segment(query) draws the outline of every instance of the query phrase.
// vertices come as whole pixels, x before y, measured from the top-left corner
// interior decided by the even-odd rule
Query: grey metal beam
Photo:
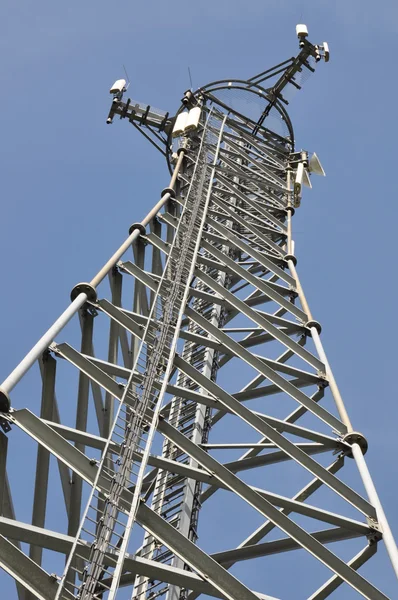
[[[37,544],[40,548],[52,550],[58,553],[68,554],[74,541],[74,537],[62,533],[58,531],[54,531],[12,519],[0,517],[0,534],[6,538],[29,544]]]
[[[289,427],[295,424],[307,411],[306,407],[300,406],[292,411],[282,422],[288,424]],[[324,397],[324,388],[320,387],[311,397],[311,401],[312,400],[317,403]],[[253,449],[244,454],[241,458],[246,458],[257,454],[257,450]],[[314,441],[321,441],[315,438],[311,438],[307,435],[307,439],[311,439]],[[267,441],[267,438],[263,438],[259,441]]]
[[[71,363],[75,365],[80,371],[98,383],[107,391],[120,400],[122,397],[123,391],[120,385],[111,377],[95,365],[92,361],[85,357],[68,344],[62,343],[64,344],[52,344],[51,349],[55,354],[67,359]]]
[[[99,431],[102,431],[103,427],[104,415],[104,401],[102,391],[100,386],[92,379],[90,379],[90,383],[94,405],[95,413],[98,425]]]
[[[254,486],[249,486],[261,496],[266,499],[274,505],[284,509],[283,514],[287,515],[293,512],[299,514],[346,529],[348,531],[356,532],[360,535],[367,536],[372,532],[368,524],[322,509],[320,509],[315,506],[305,503],[301,500],[297,500],[282,496]]]
[[[69,512],[70,500],[70,472],[67,466],[61,461],[57,459],[57,465],[59,473],[62,490],[65,504],[66,514],[70,513]],[[60,422],[60,418],[57,399],[56,393],[54,391],[53,406],[53,411],[52,420],[58,423]],[[44,367],[43,362],[39,359],[39,365],[41,376],[42,381],[42,385],[44,385]]]
[[[143,327],[130,317],[129,311],[125,310],[120,310],[104,299],[98,302],[99,308],[140,339],[143,334]],[[204,336],[192,333],[186,330],[180,330],[180,337],[218,351],[222,351],[227,354],[232,354],[231,350],[221,343]],[[271,324],[276,324],[282,327],[284,331],[289,333],[301,331],[301,326],[282,318],[258,311],[255,313]],[[319,376],[300,370],[295,369],[289,366],[281,366],[277,363],[277,369],[289,374],[294,375],[301,374],[304,378],[317,383],[319,380]],[[191,295],[198,297],[202,297],[212,303],[224,303],[221,301],[217,302],[213,302],[213,297],[209,294],[201,292],[195,292]],[[271,335],[256,338],[252,343],[258,344],[275,339]],[[253,298],[249,300],[244,304],[251,305],[262,299]],[[261,358],[264,362],[274,365],[276,361],[269,361],[269,359]],[[250,344],[244,339],[243,341],[237,342],[246,347]],[[291,344],[295,343],[289,338]]]
[[[205,273],[199,269],[196,269],[196,275],[215,292],[227,300],[230,305],[242,314],[246,316],[282,344],[291,350],[318,371],[325,372],[325,368],[322,362],[310,352],[304,348],[273,324],[271,320],[276,321],[276,319],[268,319],[264,313],[260,313],[247,305],[233,294],[221,286]]]
[[[292,377],[296,377],[299,381],[303,380],[314,385],[319,385],[323,383],[327,383],[323,377],[318,374],[307,371],[300,368],[294,367],[288,364],[269,359],[261,355],[253,353],[253,357],[254,356],[260,360],[265,364],[269,366],[275,371],[279,372]]]
[[[221,406],[215,398],[177,385],[168,384],[166,389],[167,393],[190,400],[193,400],[197,402],[213,408],[219,409]],[[114,365],[93,357],[83,357],[85,358],[89,358],[90,362],[97,366],[102,370],[109,375],[114,375],[123,379],[128,379],[130,374],[130,370],[124,367],[118,365]],[[168,414],[170,403],[169,401],[162,409],[162,414]],[[133,376],[133,380],[140,384],[141,380],[138,373],[137,373]]]
[[[58,458],[84,480],[91,484],[94,482],[95,477],[97,470],[96,461],[92,461],[79,450],[68,442],[53,429],[27,409],[13,411],[10,421],[17,425],[46,449]],[[107,484],[104,484],[105,489]]]
[[[287,254],[279,245],[272,241],[269,236],[264,236],[264,233],[261,231],[246,218],[239,215],[236,210],[234,211],[229,207],[227,202],[220,199],[213,193],[213,201],[219,206],[230,216],[238,223],[243,227],[250,231],[253,235],[262,240],[262,243],[278,253],[281,258]]]
[[[204,249],[210,253],[216,258],[223,261],[226,266],[241,279],[245,280],[262,292],[272,300],[277,303],[299,319],[300,319],[303,324],[308,321],[306,314],[299,308],[284,298],[287,294],[291,295],[294,290],[279,286],[277,287],[267,280],[261,279],[239,265],[227,256],[222,254],[216,247],[216,246],[203,240],[202,244]]]
[[[240,173],[248,174],[256,179],[258,178],[262,185],[267,187],[269,190],[273,190],[280,193],[285,193],[286,189],[286,181],[275,174],[275,171],[267,167],[263,163],[263,157],[259,156],[254,157],[249,146],[235,144],[230,138],[228,141],[228,148],[223,156],[223,160],[232,170],[236,169],[238,178],[240,178]],[[234,155],[227,154],[231,148]],[[261,189],[260,184],[258,187]]]
[[[140,324],[130,316],[135,314],[125,309],[120,309],[105,299],[101,299],[97,304],[98,308],[118,323],[127,330],[137,337],[137,339],[142,339],[144,328],[142,324]],[[195,342],[204,346],[219,350],[223,349],[222,344],[203,336],[184,330],[180,330],[180,338]],[[108,361],[111,364],[116,364],[117,361]],[[203,293],[204,296],[211,296]]]
[[[283,317],[280,317],[272,313],[268,313],[258,308],[257,307],[256,312],[270,323],[277,326],[281,328],[286,332],[304,335],[306,332],[304,327],[302,323],[298,323],[290,320]],[[243,301],[246,305],[251,307],[258,304],[262,303],[263,295],[259,293],[257,296]],[[261,327],[257,328],[257,333],[261,332]]]
[[[138,510],[137,518],[140,523],[154,538],[159,540],[175,554],[178,556],[198,574],[220,591],[224,597],[233,600],[257,600],[257,596],[237,579],[220,566],[217,562],[200,549],[188,539],[179,533],[173,526],[168,523],[143,503],[141,503]]]
[[[251,156],[255,155],[255,158],[253,160],[253,164],[267,176],[280,186],[278,187],[285,191],[286,189],[286,180],[283,179],[274,173],[276,172],[264,164],[264,156],[262,156],[260,152],[256,152],[252,146],[244,146],[237,144],[229,138],[228,146],[232,148],[238,156],[246,160],[250,160],[249,155]]]
[[[103,450],[108,439],[91,433],[73,428],[48,420],[43,420],[45,424],[49,426],[67,440],[86,446],[100,450]],[[109,449],[110,452],[117,452],[119,447],[115,442],[111,441]]]
[[[159,291],[163,297],[167,297],[167,289],[158,290],[160,279],[150,274],[129,261],[124,262],[119,264],[119,268],[133,276],[137,280],[138,280],[145,286],[154,293]],[[226,305],[225,299],[216,297],[213,295],[193,287],[191,287],[189,292],[190,296],[202,299],[210,303],[215,304]],[[163,278],[163,284],[171,282],[167,279]],[[125,311],[127,315],[129,311]]]
[[[255,411],[251,411],[265,422],[269,424],[275,429],[280,432],[286,432],[316,442],[321,443],[330,448],[339,448],[344,449],[344,445],[334,437],[326,435],[310,429],[295,425],[291,421],[278,419]],[[230,409],[221,405],[218,399],[213,396],[202,393],[195,392],[186,388],[174,385],[167,385],[167,392],[183,398],[194,400],[199,403],[214,408],[222,408],[225,413],[232,414]],[[230,395],[239,401],[239,393]],[[162,410],[163,415],[167,414],[167,404]],[[179,358],[178,356],[175,361],[176,365],[180,367]]]
[[[165,470],[204,482],[210,484],[213,476],[202,469],[197,469],[189,465],[162,457],[163,456],[150,455],[148,459],[148,465]],[[51,422],[46,421],[47,426],[48,425],[67,440],[73,441],[101,450],[103,450],[107,442],[107,439]],[[119,453],[120,447],[111,440],[109,451],[116,454]],[[140,453],[134,454],[134,459],[139,463],[142,457]],[[245,466],[242,462],[242,471]]]
[[[144,326],[136,321],[129,315],[128,311],[122,309],[105,299],[102,299],[97,302],[96,307],[111,318],[112,320],[126,330],[133,334],[137,339],[141,340],[144,333]],[[118,361],[111,361],[107,361],[116,363]]]
[[[274,261],[270,260],[267,256],[248,245],[248,243],[243,241],[235,235],[231,233],[232,232],[219,222],[210,217],[207,218],[207,223],[221,234],[225,236],[226,240],[230,241],[242,251],[256,260],[264,267],[279,277],[283,281],[284,281],[294,289],[295,289],[296,283],[294,279],[290,275],[286,274],[284,270],[276,265]]]
[[[321,562],[348,583],[356,590],[366,597],[366,594],[373,594],[372,600],[386,600],[386,597],[382,594],[370,583],[348,566],[339,558],[331,552],[309,534],[276,508],[264,498],[213,458],[193,443],[177,430],[165,421],[161,420],[159,424],[159,430],[167,437],[204,467],[212,471],[217,478],[232,491],[269,519],[279,528]]]
[[[357,493],[333,475],[328,473],[326,469],[298,448],[291,442],[280,434],[251,411],[233,398],[226,392],[216,384],[204,378],[196,369],[178,357],[178,365],[187,375],[191,377],[206,389],[217,396],[219,400],[232,410],[236,415],[242,418],[260,432],[267,436],[268,439],[273,442],[282,450],[288,454],[298,463],[308,470],[341,496],[366,515],[372,518],[376,517],[374,507]]]
[[[131,275],[142,284],[146,286],[150,291],[157,292],[159,283],[145,271],[130,261],[118,262],[118,268],[125,272],[129,273]],[[137,308],[135,306],[133,311],[138,312]],[[148,314],[144,314],[143,316],[148,316]]]
[[[2,514],[6,518],[15,519],[15,512],[11,492],[10,485],[8,479],[7,472],[5,475],[5,484],[3,498],[3,510]],[[26,597],[29,592],[16,580],[16,587],[18,598],[18,600],[26,600]],[[17,541],[15,541],[14,544],[21,551],[21,544]]]
[[[264,521],[258,528],[239,544],[238,548],[249,546],[256,544],[267,536],[275,527],[274,523],[268,520]],[[319,479],[314,478],[292,498],[292,500],[301,503],[305,501],[321,487],[322,483]],[[344,463],[344,459],[341,457],[328,466],[328,470],[334,474],[340,470]],[[285,507],[281,509],[286,515],[290,514],[290,508]],[[226,568],[230,568],[234,564],[233,560],[226,565]]]
[[[301,546],[290,538],[284,538],[269,542],[218,552],[211,555],[215,560],[221,564],[226,564],[249,560],[255,558],[302,549]],[[352,531],[348,531],[344,528],[339,527],[310,533],[312,537],[320,542],[327,544],[344,540],[360,537],[360,533]]]
[[[136,556],[134,559],[126,558],[125,567],[131,571],[122,575],[119,586],[122,587],[133,584],[135,579],[136,575],[142,576],[154,581],[159,581],[190,590],[194,590],[199,594],[206,594],[213,597],[225,599],[224,595],[212,585],[193,572],[170,565]],[[109,580],[105,577],[102,581],[106,586]]]
[[[0,566],[16,580],[22,586],[40,600],[54,600],[57,589],[56,578],[51,576],[10,542],[0,534]]]
[[[286,419],[282,420],[255,411],[251,411],[253,415],[257,416],[265,422],[273,427],[277,432],[284,432],[322,444],[329,448],[339,449],[343,451],[349,449],[348,445],[343,444],[340,439],[326,434],[320,433],[318,431],[303,427],[291,422]]]
[[[136,574],[159,580],[192,590],[198,593],[205,593],[220,598],[226,597],[209,583],[194,573],[152,560],[148,560],[139,556],[134,557],[127,555],[125,561],[126,574],[124,585],[131,585]],[[0,534],[6,537],[26,543],[35,543],[43,548],[67,555],[73,544],[74,538],[61,533],[33,526],[20,522],[0,517]],[[89,554],[90,547],[79,541],[79,552],[83,557]],[[114,558],[109,555],[106,564],[114,564]],[[107,583],[106,579],[102,579],[103,583]],[[260,595],[263,599],[267,596]]]
[[[142,280],[137,281],[137,277],[134,282],[133,309],[136,313],[148,316],[147,296],[147,292],[145,288],[142,284]],[[129,349],[131,360],[131,366],[134,364],[140,351],[141,341],[132,335],[130,341]],[[140,271],[144,266],[145,261],[143,258],[145,251],[144,242],[140,237],[138,248],[133,247],[135,257],[140,259],[137,266]],[[118,269],[123,272],[124,270],[121,266],[121,260],[117,264]],[[167,208],[169,204],[167,200],[166,204]],[[144,305],[143,305],[141,296],[143,297]]]
[[[77,534],[79,526],[82,506],[83,480],[73,469],[71,473],[70,498],[68,517],[68,534],[74,536]],[[83,371],[79,371],[79,375],[76,412],[76,428],[85,431],[87,428],[89,405],[90,380]],[[87,354],[93,352],[93,337],[94,317],[85,304],[80,311],[79,314],[81,325],[81,353]],[[75,582],[76,572],[72,569],[68,575],[68,581],[72,584]],[[75,448],[84,454],[85,446],[77,442]],[[82,568],[84,567],[74,560],[73,566]]]
[[[222,171],[238,179],[241,184],[243,183],[255,186],[264,192],[266,196],[271,197],[285,191],[286,185],[282,185],[274,180],[265,173],[261,171],[258,167],[259,162],[252,160],[250,156],[246,153],[242,153],[238,159],[239,162],[236,161],[236,151],[232,155],[230,149],[225,149],[220,158],[220,164],[217,171]],[[232,148],[232,144],[228,140],[228,147]]]
[[[231,461],[223,464],[233,472],[240,472],[263,466],[265,466],[291,460],[291,457],[282,451],[277,451],[264,454],[260,454],[256,456],[244,459]],[[322,445],[324,444],[310,443],[296,443],[295,446],[310,456],[318,454],[332,451],[332,448]]]
[[[118,359],[119,324],[111,318],[109,328],[108,355],[108,361],[117,365]],[[109,279],[111,290],[112,304],[115,306],[121,306],[122,302],[122,276],[115,266],[109,273]],[[110,433],[112,425],[114,412],[114,397],[108,392],[105,393],[104,411],[104,415],[102,427],[100,431],[102,436],[108,437]]]
[[[226,167],[221,164],[217,165],[217,172],[224,173],[232,177],[239,178],[240,182],[244,182],[249,185],[254,185],[264,192],[268,197],[268,201],[276,193],[280,192],[280,188],[257,173],[252,171],[248,167],[246,172],[244,169],[238,170],[233,162],[228,160],[224,155],[222,161]]]
[[[314,403],[302,392],[252,354],[211,324],[197,312],[187,307],[185,313],[193,320],[221,342],[230,347],[232,351],[254,369],[263,375],[295,400],[338,432],[342,434],[346,433],[347,429],[345,425],[338,419],[319,405]]]
[[[224,206],[229,204],[230,198],[222,198],[227,192],[219,192],[211,196],[215,205],[217,200],[218,209],[209,210],[208,215],[215,218],[222,223],[226,221],[234,223],[236,228],[240,230],[239,235],[240,239],[248,243],[250,246],[255,248],[274,263],[279,266],[283,266],[286,253],[281,245],[287,236],[271,227],[258,223],[256,215],[242,207],[232,209],[230,215]],[[258,262],[252,261],[253,265]]]
[[[32,524],[40,527],[44,527],[47,501],[50,453],[39,444],[37,448],[36,473],[32,517]],[[42,357],[43,369],[43,382],[40,419],[52,419],[54,408],[56,365],[56,361],[49,353],[45,353]],[[31,544],[29,556],[37,564],[41,565],[42,555],[42,549]]]
[[[349,530],[359,531],[363,535],[367,535],[370,527],[359,522],[317,508],[267,491],[249,486],[262,496],[277,506],[288,508],[291,512],[295,512],[336,525],[345,527]],[[164,470],[214,486],[214,478],[212,473],[205,468],[198,468],[182,463],[177,460],[171,460],[160,456],[150,455],[148,465]],[[67,439],[82,441],[86,445],[101,449],[105,446],[106,439],[52,423],[47,423]],[[279,461],[281,457],[276,460],[271,454],[247,459],[251,465],[247,465],[245,460],[225,464],[224,467],[235,473],[251,468],[255,468],[264,464],[271,464]],[[217,487],[228,489],[223,483],[217,482]],[[136,454],[135,459],[139,462],[141,456]],[[321,451],[320,445],[317,444],[315,450]],[[304,444],[304,449],[309,445]],[[115,446],[114,451],[118,451]]]
[[[340,585],[344,583],[342,579],[336,575],[334,575],[320,588],[307,599],[310,600],[324,600],[332,594]],[[352,559],[347,563],[352,569],[357,570],[375,554],[377,550],[377,543],[371,543],[362,550]],[[368,596],[369,600],[373,600],[371,596]]]
[[[287,424],[290,428],[291,424],[295,422],[298,409],[292,413],[282,422],[283,426],[280,427],[278,423],[274,423],[268,419],[269,424],[279,431],[285,431],[284,426]],[[203,502],[213,495],[216,490],[215,486],[209,488],[201,494],[201,502]],[[239,459],[242,460],[255,456],[260,452],[257,448],[253,448],[244,453]],[[340,464],[339,468],[336,468],[336,471],[333,470],[333,465],[326,470],[329,470],[335,474],[343,464],[344,457],[340,457],[334,464]],[[319,390],[321,391],[313,395],[314,401],[318,401],[323,395],[323,390]],[[318,438],[311,436],[307,433],[307,438],[316,441],[322,441]],[[266,436],[260,439],[260,443],[269,442],[268,437]],[[316,478],[313,482],[318,482],[320,486],[323,482]]]
[[[161,276],[163,271],[161,252],[157,247],[153,246],[152,251],[152,262],[151,269],[152,273]],[[150,225],[150,229],[154,236],[161,239],[162,226],[159,220],[156,218],[152,220]],[[150,304],[152,307],[154,300],[155,296],[153,292],[151,292],[150,297]]]
[[[325,444],[329,447],[337,447],[342,442],[337,442],[335,438],[320,433],[310,429],[294,425],[288,420],[283,421],[261,413],[255,412],[261,419],[270,424],[278,431],[283,431],[317,442]],[[176,396],[196,401],[197,403],[217,409],[220,409],[221,405],[217,398],[213,396],[191,390],[177,385],[169,384],[166,389],[167,392]],[[124,367],[112,364],[93,357],[82,357],[89,358],[90,362],[97,366],[108,374],[112,374],[120,378],[129,379],[130,371]],[[240,401],[245,400],[245,396],[241,399],[241,397],[244,393],[239,392],[231,396]],[[170,403],[167,403],[162,409],[161,413],[164,415],[168,414]],[[272,387],[272,393],[276,393],[280,389],[276,386],[266,386],[267,390]],[[269,394],[262,392],[262,387],[259,394],[253,394],[253,397],[265,396]],[[223,406],[222,410],[226,413],[231,413],[231,411]],[[59,425],[48,423],[56,429]],[[293,383],[298,386],[298,381]],[[137,383],[141,380],[137,378]],[[177,357],[176,365],[179,359]],[[251,399],[250,395],[247,399]]]
[[[119,336],[119,341],[122,353],[123,361],[126,367],[131,369],[133,365],[132,362],[132,353],[129,344],[127,333],[123,328],[119,328],[118,334]]]
[[[131,369],[115,364],[109,362],[95,357],[89,356],[81,355],[83,359],[99,368],[102,371],[113,379],[113,377],[118,377],[123,379],[128,380],[131,373]],[[134,381],[139,382],[141,379],[138,373],[134,377]],[[98,371],[93,371],[91,376],[93,378],[98,376]],[[101,380],[101,386],[106,382]],[[94,379],[91,380],[95,381]]]
[[[233,396],[240,401],[245,401],[245,397],[240,398],[237,394],[244,394],[252,390],[256,390],[263,382],[266,378],[262,374],[258,374],[237,393],[233,394]],[[276,360],[277,363],[285,363],[295,354],[290,350],[285,350]],[[274,394],[280,392],[279,388],[273,384],[270,384],[264,395],[265,397],[269,391],[269,394]],[[221,410],[212,417],[212,423],[216,423],[224,416],[225,412]],[[305,346],[306,337],[302,336],[298,343]],[[291,382],[295,387],[305,387],[297,385],[297,380],[292,379]],[[279,309],[278,313],[279,313],[284,309]],[[223,364],[221,360],[219,364]],[[259,397],[258,395],[253,397]]]
[[[227,246],[229,245],[234,246],[258,261],[259,264],[265,269],[269,270],[295,289],[295,280],[289,275],[284,272],[276,263],[280,262],[281,258],[272,257],[256,250],[240,239],[230,233],[230,230],[225,227],[219,222],[208,216],[207,221],[208,225],[212,227],[222,235],[225,237],[214,236],[210,231],[203,231],[203,238],[202,243],[206,239],[213,240]],[[177,229],[178,221],[172,218],[168,215],[162,214],[159,218]]]
[[[149,304],[146,290],[139,279],[135,279],[134,298],[134,302],[137,306],[137,311],[147,316],[149,315]],[[133,246],[135,261],[136,266],[141,270],[145,269],[144,268],[145,260],[145,244],[143,240],[139,237],[135,242]]]
[[[280,392],[279,387],[273,384],[269,384],[260,387],[250,388],[231,394],[239,401],[243,402],[258,398],[266,397]],[[312,385],[309,381],[306,381],[295,379],[289,381],[296,387],[300,388]]]
[[[225,134],[225,138],[238,139],[242,139],[247,142],[261,153],[268,157],[269,159],[283,170],[286,169],[286,157],[284,161],[279,159],[275,154],[275,152],[271,152],[270,148],[261,143],[261,139],[255,137],[255,138],[242,128],[238,128],[235,122],[228,120],[228,122],[232,129],[238,133],[238,138],[231,133],[227,132]]]
[[[269,236],[273,239],[286,239],[287,231],[285,224],[276,218],[262,206],[249,198],[245,200],[239,204],[239,209],[242,214],[246,214],[251,221],[260,229],[265,236]],[[217,181],[217,185],[213,186],[213,197],[216,197],[223,201],[228,201],[231,196],[231,190],[235,198],[236,196],[244,196],[230,181],[228,186],[223,183],[228,180],[219,177]],[[242,208],[244,205],[245,209]]]
[[[102,472],[97,479],[98,471],[97,460],[90,459],[43,421],[26,409],[22,409],[13,412],[9,420],[17,425],[40,444],[71,469],[78,476],[92,486],[97,482],[97,486],[101,492],[108,493],[111,479]],[[121,508],[126,509],[130,506],[133,490],[125,490],[121,498],[123,506]]]

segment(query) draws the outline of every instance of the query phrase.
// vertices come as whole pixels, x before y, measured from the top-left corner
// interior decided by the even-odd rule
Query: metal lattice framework
[[[132,225],[127,239],[90,283],[75,285],[70,306],[1,385],[0,484],[0,566],[15,579],[18,599],[67,600],[80,599],[193,600],[202,594],[233,600],[272,600],[267,588],[255,591],[236,568],[242,562],[283,553],[281,579],[294,568],[295,550],[304,549],[312,558],[307,572],[308,600],[340,597],[342,583],[369,600],[388,598],[357,570],[375,554],[379,541],[383,541],[397,573],[397,549],[365,463],[366,439],[353,430],[321,343],[320,325],[313,319],[298,277],[292,239],[292,217],[301,193],[298,172],[309,169],[307,152],[295,152],[292,125],[285,109],[289,87],[297,89],[325,52],[302,37],[298,56],[248,80],[219,81],[186,95],[179,113],[199,106],[200,123],[173,141],[174,117],[115,95],[108,121],[125,117],[166,154],[172,177],[160,200],[143,221]],[[240,502],[239,521],[255,512],[262,523],[235,547],[212,554],[198,539],[198,528],[212,527],[212,498],[221,493]],[[12,487],[7,477],[6,458],[12,467],[14,432],[22,432],[36,448],[33,488],[25,497],[31,500],[32,522],[18,520],[13,508]],[[40,414],[11,406],[11,390],[37,361],[42,383]],[[344,464],[350,474],[356,466],[368,497],[352,488],[338,475]],[[303,483],[290,496],[285,492],[288,477]],[[357,540],[357,554],[347,561],[345,544]],[[323,582],[320,586],[311,575],[317,562]],[[57,529],[47,526],[57,505]],[[277,477],[263,476],[276,464]],[[237,515],[232,512],[229,526],[233,529]],[[110,292],[101,284],[108,276]],[[69,341],[58,341],[62,331]]]

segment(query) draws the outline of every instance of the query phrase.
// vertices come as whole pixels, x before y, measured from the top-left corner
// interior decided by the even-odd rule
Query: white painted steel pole
[[[0,394],[7,397],[12,390],[36,361],[54,340],[58,334],[85,303],[88,297],[86,293],[80,293],[42,337],[33,347],[24,358],[3,382],[0,387]],[[108,261],[95,277],[91,280],[90,285],[94,288],[106,277],[111,268],[113,268],[119,259],[134,241],[140,236],[140,229],[135,229]],[[161,208],[171,197],[171,192],[167,191],[141,222],[140,224],[144,227],[153,219]],[[186,149],[183,146],[180,151],[176,166],[171,179],[169,189],[173,190],[181,167]]]
[[[93,287],[97,287],[101,281],[105,278],[110,270],[129,247],[140,235],[140,230],[136,228],[126,240],[107,262],[94,278],[92,279],[90,283]],[[167,191],[141,222],[140,224],[144,227],[152,220],[167,201],[171,198],[171,193]],[[174,172],[171,179],[169,189],[174,189],[178,173],[181,167],[185,152],[185,148],[181,148]]]
[[[378,523],[380,524],[386,549],[395,573],[398,579],[398,549],[380,500],[373,482],[361,448],[358,443],[353,443],[351,447],[353,456],[370,502],[375,509]],[[310,327],[311,335],[320,359],[324,363],[329,386],[337,407],[342,422],[346,425],[349,432],[353,432],[353,428],[329,363],[321,341],[319,333],[316,327]],[[288,261],[289,268],[296,281],[297,291],[301,303],[310,320],[312,320],[312,316],[297,274],[293,261]]]
[[[329,386],[336,404],[341,420],[347,427],[348,431],[353,431],[353,428],[347,412],[341,395],[325,353],[318,330],[314,327],[310,327],[311,335],[320,359],[324,363]]]
[[[292,246],[292,210],[294,210],[292,206],[292,202],[291,179],[291,170],[290,167],[287,171],[287,197],[288,195],[287,207],[287,255],[293,255]]]
[[[398,578],[398,549],[380,500],[373,482],[360,446],[355,443],[352,446],[352,452],[362,479],[365,488],[369,499],[376,511],[378,523],[379,523],[382,529],[383,538],[386,548],[388,554],[397,578]]]
[[[0,387],[1,392],[8,394],[53,341],[55,337],[65,326],[79,309],[83,306],[87,299],[87,294],[81,293],[76,298],[61,315],[42,337],[33,347],[19,364],[3,382]]]
[[[312,315],[299,279],[295,267],[293,260],[289,259],[288,262],[289,269],[292,275],[296,282],[296,290],[303,310],[306,314],[309,321],[313,320]]]

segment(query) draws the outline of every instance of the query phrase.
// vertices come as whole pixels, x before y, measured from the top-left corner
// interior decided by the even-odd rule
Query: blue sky
[[[225,77],[245,78],[297,53],[296,22],[306,22],[313,42],[329,41],[332,61],[319,67],[289,108],[298,146],[318,153],[328,178],[313,180],[313,190],[306,194],[294,222],[298,268],[314,315],[323,325],[323,340],[355,427],[367,436],[370,446],[367,459],[393,529],[398,535],[397,492],[396,322],[394,318],[397,287],[395,276],[396,234],[396,61],[398,26],[398,5],[392,1],[261,1],[163,2],[159,0],[142,3],[93,1],[60,3],[45,1],[16,3],[4,0],[0,9],[0,76],[4,86],[0,99],[1,142],[0,147],[2,214],[0,257],[3,291],[0,297],[1,381],[68,304],[70,291],[76,282],[89,280],[126,236],[130,224],[141,219],[158,198],[169,179],[164,159],[126,122],[105,123],[110,100],[108,88],[121,75],[124,63],[131,78],[130,97],[173,113],[184,90],[189,86],[188,65],[195,87]],[[394,594],[394,581],[382,554],[378,563],[384,592]]]

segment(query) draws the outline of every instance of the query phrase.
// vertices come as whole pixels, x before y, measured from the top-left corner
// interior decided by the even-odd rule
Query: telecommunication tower
[[[309,43],[307,27],[298,24],[299,54],[247,80],[222,80],[185,93],[176,116],[125,98],[126,80],[115,81],[108,123],[118,116],[129,121],[165,155],[172,178],[155,206],[142,221],[131,225],[127,239],[91,281],[74,286],[70,305],[0,386],[0,566],[15,579],[18,600],[124,600],[194,600],[202,594],[230,600],[285,600],[285,581],[290,579],[290,598],[322,599],[363,597],[372,600],[388,599],[360,568],[375,554],[379,543],[384,544],[393,567],[398,574],[397,548],[364,459],[368,442],[352,426],[321,342],[321,326],[313,317],[298,276],[292,236],[292,218],[312,174],[325,174],[316,155],[296,149],[292,125],[286,109],[291,91],[297,90],[322,59],[329,61],[329,45]],[[26,513],[22,518],[14,511],[12,470],[17,451],[26,444]],[[14,406],[12,390],[37,362],[41,393],[33,381],[25,407]],[[218,518],[226,521],[225,540],[248,531],[234,547],[208,541]],[[256,560],[262,588],[258,590],[241,566]],[[267,585],[277,564],[279,588]],[[296,578],[301,580],[297,597],[291,593]],[[35,396],[41,400],[37,414],[31,410]]]

